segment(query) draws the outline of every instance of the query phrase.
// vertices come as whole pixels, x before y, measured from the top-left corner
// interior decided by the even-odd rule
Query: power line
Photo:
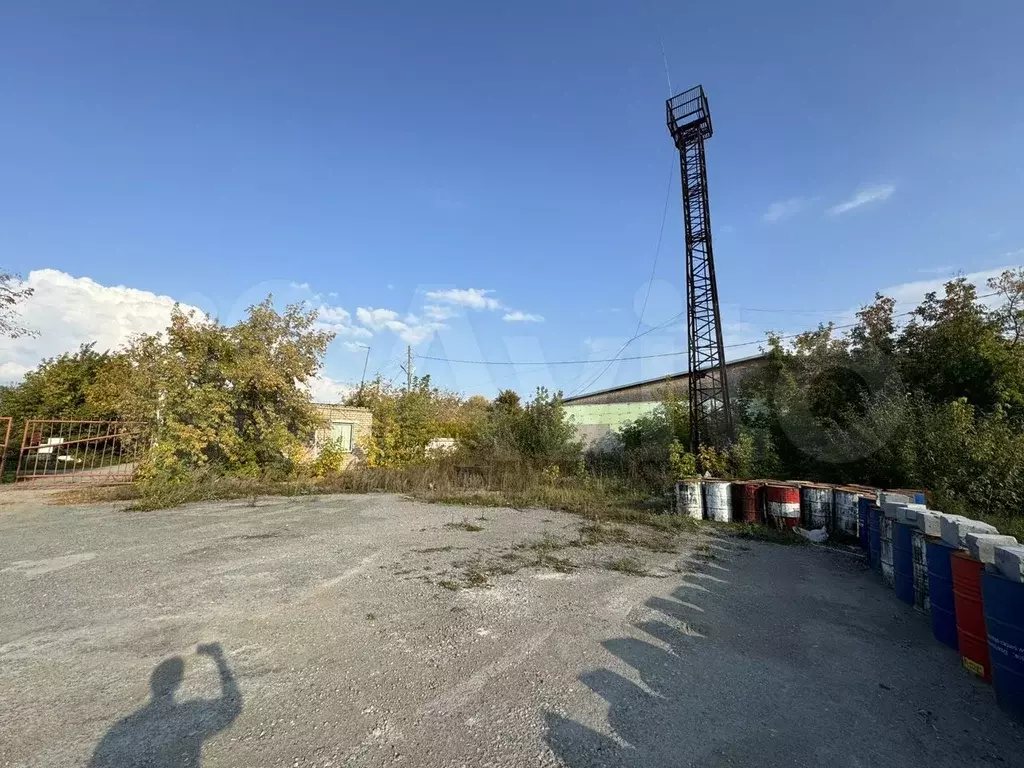
[[[446,362],[458,364],[530,366],[535,365],[584,365],[590,363],[608,363],[618,361],[629,361],[670,357],[684,354],[685,350],[663,353],[621,357],[617,356],[603,359],[543,361],[495,361],[456,359],[432,356],[415,355],[419,359]],[[728,349],[743,347],[765,343],[765,339],[723,345]],[[642,337],[667,325],[681,317],[684,313],[680,313],[669,320],[640,334],[636,338]],[[806,330],[794,333],[777,335],[777,339],[783,340],[795,338],[810,331]],[[842,330],[856,327],[859,322],[840,325],[833,325],[830,330]],[[894,314],[893,318],[904,317],[916,314],[916,309],[908,312]],[[988,298],[999,294],[999,292],[977,295],[976,299]],[[764,331],[765,336],[770,332]]]
[[[633,336],[622,345],[615,355],[600,372],[585,384],[576,386],[570,395],[590,387],[605,374],[611,365],[631,343],[641,336],[640,329],[649,299],[658,263],[663,242],[668,210],[671,197],[672,182],[674,177],[675,159],[673,155],[670,162],[668,178],[662,216],[651,273],[648,282],[643,304]]]

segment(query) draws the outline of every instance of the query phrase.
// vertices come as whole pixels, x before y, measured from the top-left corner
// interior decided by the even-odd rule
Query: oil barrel
[[[708,519],[717,522],[731,522],[732,518],[731,495],[731,483],[723,480],[707,479],[703,481],[704,499],[704,508]]]
[[[992,672],[992,678],[997,704],[1024,723],[1024,584],[1012,581],[1000,575],[986,572],[982,575],[983,602]]]
[[[926,553],[928,572],[928,584],[933,632],[935,639],[955,650],[959,649],[951,560],[951,556],[956,550],[938,539],[928,539],[926,543]]]
[[[927,558],[927,546],[928,537],[918,530],[912,530],[913,569],[914,587],[914,605],[916,609],[926,614],[930,613],[930,605]]]
[[[880,564],[883,583],[891,588],[895,587],[894,560],[893,535],[894,520],[884,513],[879,517],[880,539]]]
[[[983,563],[970,557],[966,552],[958,551],[952,553],[951,561],[958,641],[963,667],[987,682],[991,682],[991,671],[982,595],[982,583]]]
[[[854,489],[846,487],[838,487],[834,489],[833,500],[833,506],[835,521],[835,528],[837,532],[847,537],[856,538],[858,534],[858,509],[860,496],[859,492]]]
[[[833,524],[832,518],[833,490],[832,486],[817,484],[803,484],[800,488],[800,500],[802,523],[805,528],[814,529],[833,529]]]
[[[676,482],[676,497],[678,514],[698,520],[703,518],[703,503],[700,479],[688,478]]]
[[[882,513],[880,508],[876,504],[871,504],[868,511],[869,517],[869,535],[870,539],[869,554],[869,562],[873,570],[877,572],[881,572],[881,527]]]
[[[741,522],[750,523],[762,522],[764,515],[764,506],[763,483],[755,482],[738,482],[732,484],[733,508],[734,518]]]
[[[893,539],[892,543],[893,549],[894,586],[897,598],[911,606],[915,604],[913,547],[912,538],[913,531],[909,526],[901,523],[892,523]]]
[[[868,496],[863,495],[858,498],[858,535],[861,548],[870,554],[870,531],[868,519],[868,510],[874,502],[874,499]]]
[[[765,503],[767,515],[771,521],[780,528],[796,528],[800,521],[800,488],[794,485],[778,483],[771,483],[765,486]]]

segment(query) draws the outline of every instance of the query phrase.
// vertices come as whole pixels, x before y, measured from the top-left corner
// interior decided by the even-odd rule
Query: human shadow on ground
[[[177,701],[175,696],[184,679],[184,660],[177,656],[164,660],[154,669],[150,678],[151,698],[147,704],[111,727],[99,742],[89,763],[90,768],[196,768],[201,766],[202,749],[204,742],[230,726],[242,710],[242,696],[219,643],[199,645],[196,653],[212,658],[217,668],[221,686],[221,695],[217,699]]]
[[[718,716],[749,720],[751,714],[743,701],[722,701],[714,694],[728,672],[726,665],[707,652],[706,639],[718,607],[709,613],[712,604],[719,604],[732,576],[721,558],[732,548],[724,542],[716,542],[710,553],[691,555],[677,566],[685,579],[668,597],[655,597],[644,602],[649,614],[633,625],[651,640],[628,637],[603,641],[601,646],[631,668],[626,675],[609,668],[584,673],[579,680],[608,703],[608,735],[556,713],[546,712],[547,741],[554,754],[569,768],[627,767],[632,768],[665,768],[683,765],[741,765],[754,748],[747,733],[735,733],[732,744],[709,744],[705,732],[716,730]],[[789,749],[783,737],[775,748]]]

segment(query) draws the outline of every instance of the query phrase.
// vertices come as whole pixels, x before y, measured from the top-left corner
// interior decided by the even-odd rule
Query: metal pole
[[[361,399],[363,391],[366,369],[367,371],[368,360],[371,348],[370,346],[366,345],[366,353],[364,361],[364,366],[361,377],[359,389],[360,399]]]
[[[411,391],[413,378],[412,357],[411,345],[407,345],[407,363],[406,367],[407,381],[407,391]]]

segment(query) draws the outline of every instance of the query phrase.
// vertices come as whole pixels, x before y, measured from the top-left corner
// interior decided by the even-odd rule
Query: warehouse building
[[[654,410],[669,393],[685,399],[688,395],[690,373],[685,372],[650,379],[596,391],[564,399],[565,411],[575,422],[579,436],[587,447],[609,447],[614,444],[616,434],[622,426]],[[731,392],[735,390],[740,381],[751,372],[764,365],[767,355],[759,354],[726,363],[726,374]]]

